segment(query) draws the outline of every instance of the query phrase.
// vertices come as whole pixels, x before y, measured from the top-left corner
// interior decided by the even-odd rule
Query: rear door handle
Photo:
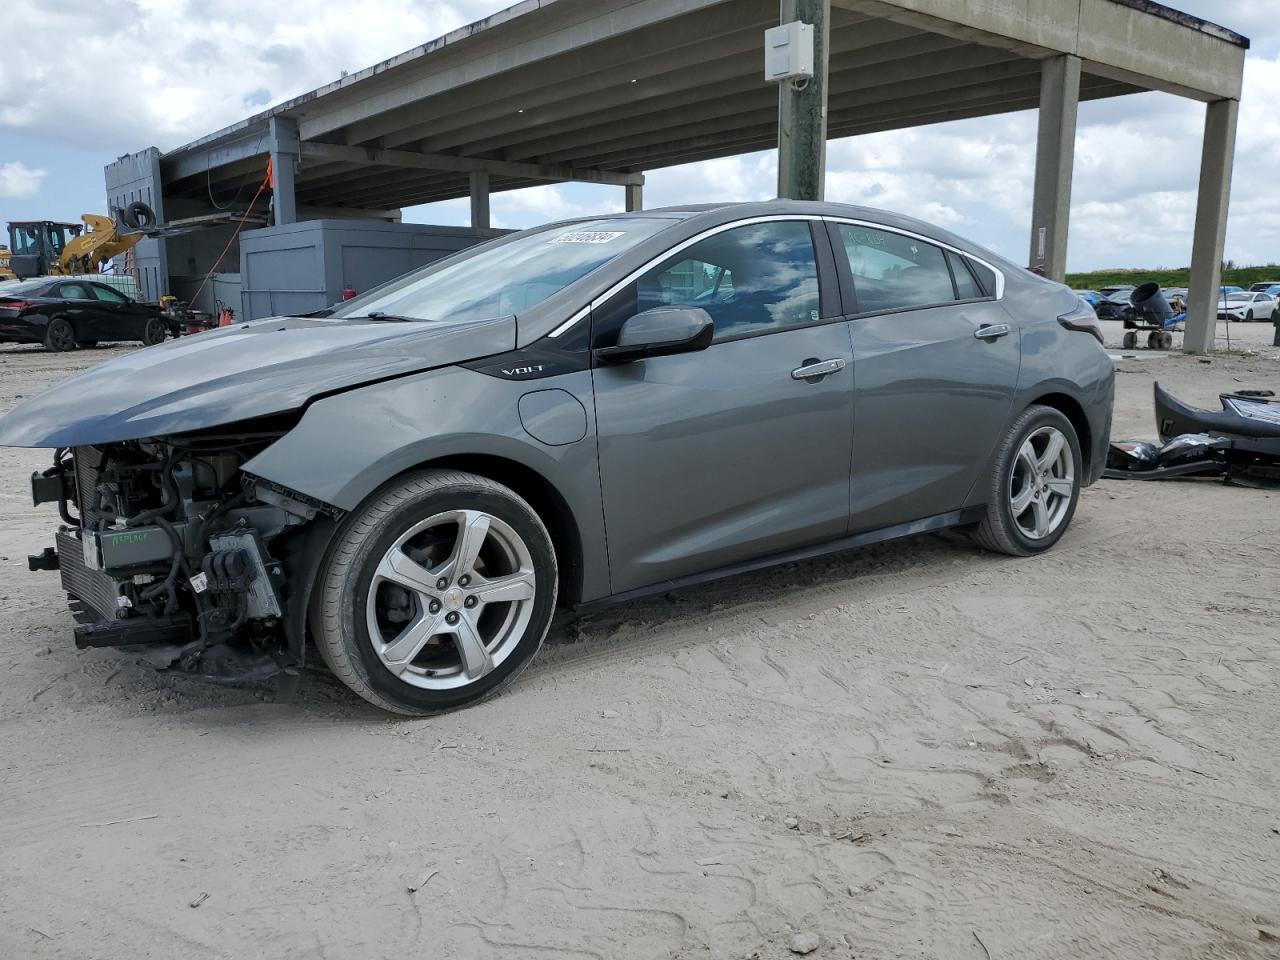
[[[1009,324],[1001,323],[984,325],[975,330],[973,335],[975,339],[984,340],[993,340],[1007,335],[1011,333],[1012,329]]]
[[[840,357],[820,361],[816,360],[806,360],[805,364],[793,370],[790,376],[795,380],[816,380],[844,369],[846,365],[846,361]]]

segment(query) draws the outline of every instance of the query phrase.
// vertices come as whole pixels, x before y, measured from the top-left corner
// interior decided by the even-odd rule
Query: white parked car
[[[1228,294],[1225,299],[1220,299],[1218,303],[1218,319],[1222,320],[1252,322],[1256,320],[1269,321],[1278,306],[1277,296],[1271,294],[1258,292],[1241,292]]]

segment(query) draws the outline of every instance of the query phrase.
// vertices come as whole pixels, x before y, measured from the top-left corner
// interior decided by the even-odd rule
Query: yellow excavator
[[[76,275],[97,273],[106,262],[126,252],[156,227],[156,217],[147,204],[133,203],[114,217],[83,213],[80,224],[52,221],[15,221],[8,224],[8,248],[0,244],[0,281],[54,275]]]

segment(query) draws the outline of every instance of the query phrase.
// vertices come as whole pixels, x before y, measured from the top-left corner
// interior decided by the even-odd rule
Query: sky
[[[0,219],[76,219],[83,212],[106,212],[102,167],[119,155],[153,145],[166,150],[410,48],[508,6],[511,0],[316,0],[303,4],[230,0],[6,0],[3,15],[6,43],[0,57]],[[1204,114],[1204,105],[1159,93],[1147,93],[1080,105],[1068,266],[1072,271],[1132,267],[1178,267],[1189,263]],[[1032,111],[830,141],[826,198],[890,209],[937,223],[1020,262],[1027,257],[1037,115]],[[1275,0],[1172,0],[1171,5],[1239,31],[1253,40],[1246,66],[1226,257],[1238,264],[1280,263],[1280,22]],[[770,198],[776,190],[776,156],[770,151],[646,172],[645,206]],[[622,188],[563,183],[492,195],[494,226],[523,227],[567,217],[622,209]],[[467,200],[406,208],[405,221],[465,225]]]

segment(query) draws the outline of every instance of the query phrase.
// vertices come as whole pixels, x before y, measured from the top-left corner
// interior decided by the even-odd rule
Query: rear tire
[[[557,561],[549,534],[535,511],[513,491],[484,477],[451,470],[424,470],[388,484],[353,512],[338,531],[317,580],[310,620],[318,649],[333,673],[362,698],[386,711],[419,717],[464,706],[495,695],[515,680],[540,648],[554,614],[558,576]]]
[[[986,515],[971,536],[984,549],[1015,556],[1028,557],[1048,550],[1063,536],[1074,514],[1080,493],[1084,466],[1076,431],[1068,418],[1055,408],[1033,404],[1018,417],[996,451],[987,494]]]
[[[43,343],[46,349],[52,352],[66,352],[74,349],[76,345],[74,329],[69,321],[62,317],[53,317],[46,326]]]

